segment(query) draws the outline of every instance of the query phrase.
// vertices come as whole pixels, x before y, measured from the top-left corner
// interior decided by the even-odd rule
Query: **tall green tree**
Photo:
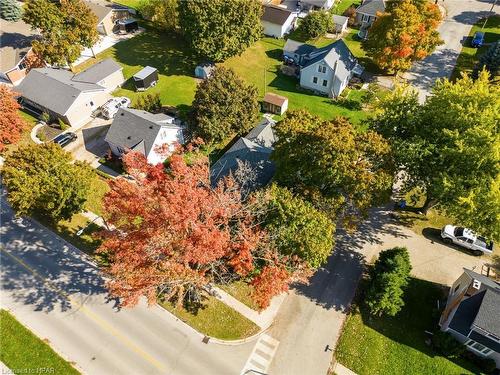
[[[319,11],[313,11],[308,14],[301,22],[299,26],[299,30],[310,39],[319,37],[323,36],[334,28],[333,16],[330,12],[323,10]]]
[[[473,76],[476,80],[481,70],[486,69],[490,73],[490,77],[493,81],[497,81],[499,77],[500,63],[500,41],[495,41],[497,42],[491,44],[486,53],[481,56],[477,65],[474,70]]]
[[[202,57],[207,58],[215,62],[223,61],[233,56],[241,54],[244,50],[260,38],[262,31],[260,20],[262,13],[262,6],[259,0],[192,0],[188,1],[180,1],[179,8],[180,27],[192,49]]]
[[[259,109],[257,89],[251,85],[247,85],[233,70],[222,67],[217,67],[208,79],[201,82],[198,86],[192,106],[192,114],[189,119],[192,132],[209,142],[218,142],[235,133],[243,135],[254,126],[258,119]]]
[[[278,139],[274,146],[272,157],[276,164],[276,179],[279,183],[308,198],[318,207],[333,216],[340,214],[346,219],[346,223],[354,223],[372,206],[383,202],[389,198],[392,185],[393,168],[391,148],[385,138],[374,132],[358,132],[346,119],[342,118],[326,121],[305,111],[288,112],[286,117],[276,125],[275,129]]]
[[[6,157],[4,166],[2,171],[4,184],[8,193],[8,200],[18,215],[30,215],[35,214],[44,216],[56,222],[62,219],[69,219],[74,214],[82,210],[88,196],[92,179],[96,176],[88,164],[73,161],[70,154],[54,143],[48,143],[41,145],[30,145],[22,147]]]
[[[489,81],[488,73],[483,71],[475,81],[465,75],[454,83],[447,80],[437,81],[431,94],[423,105],[418,104],[416,93],[407,88],[399,89],[381,100],[376,109],[376,114],[370,121],[370,127],[390,139],[396,152],[395,158],[399,168],[404,171],[406,190],[419,186],[426,194],[426,201],[423,208],[424,212],[434,206],[445,213],[457,219],[459,223],[489,237],[500,240],[500,87]]]
[[[54,2],[47,0],[29,0],[25,3],[23,19],[26,23],[30,24],[33,29],[37,29],[41,32],[41,37],[33,41],[33,50],[49,64],[58,65],[71,65],[79,56],[84,47],[90,48],[98,41],[97,22],[97,17],[82,0],[62,0],[59,2]]]
[[[404,0],[400,1],[392,1],[387,4],[386,13],[380,14],[369,30],[367,39],[363,41],[362,45],[368,56],[382,69],[392,72],[403,71],[409,69],[414,61],[421,60],[433,52],[436,47],[443,43],[437,30],[441,17],[439,9],[435,4],[418,0]]]
[[[177,31],[179,27],[179,15],[178,8],[179,0],[142,0],[138,9],[143,17],[148,20],[151,20],[156,27],[163,30],[172,31]]]
[[[326,262],[327,258],[333,252],[335,226],[327,215],[318,210],[310,203],[293,194],[287,189],[274,184],[268,189],[269,196],[266,200],[267,204],[263,220],[264,227],[268,232],[272,242],[281,254],[296,256],[305,261],[311,268],[316,269]]]
[[[16,0],[0,0],[0,18],[5,19],[3,20],[14,22],[20,20],[22,15],[22,11],[21,8]]]
[[[370,285],[367,292],[366,301],[372,315],[386,315],[393,316],[397,314],[404,305],[404,290],[408,284],[411,268],[410,257],[407,249],[403,247],[398,247],[382,251],[373,268],[371,274]]]

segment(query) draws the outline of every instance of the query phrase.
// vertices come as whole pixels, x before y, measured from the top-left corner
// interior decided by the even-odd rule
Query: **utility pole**
[[[491,7],[490,12],[491,13],[489,17],[488,15],[485,20],[481,29],[482,31],[486,25],[487,22],[489,18],[493,12],[494,7],[497,3],[497,0],[495,0]]]

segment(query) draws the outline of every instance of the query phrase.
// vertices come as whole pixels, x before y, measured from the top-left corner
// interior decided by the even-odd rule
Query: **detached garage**
[[[158,80],[158,71],[155,67],[147,66],[133,76],[133,80],[137,91],[143,91],[147,90],[150,86],[155,86]]]
[[[281,38],[288,33],[293,29],[296,16],[291,12],[286,9],[280,7],[272,6],[263,6],[264,10],[263,14],[261,18],[261,22],[263,27],[263,32],[265,35],[277,38]]]

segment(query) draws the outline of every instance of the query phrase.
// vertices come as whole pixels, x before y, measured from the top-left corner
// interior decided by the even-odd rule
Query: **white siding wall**
[[[273,37],[280,38],[283,36],[283,32],[281,26],[277,24],[271,23],[266,21],[262,21],[263,31],[265,35]]]
[[[120,87],[124,82],[125,81],[122,70],[120,70],[110,75],[103,80],[97,83],[100,85],[104,87],[106,87],[105,88],[107,92],[111,92]]]
[[[163,127],[159,132],[154,142],[154,144],[147,158],[148,163],[155,165],[164,161],[168,155],[156,152],[156,148],[168,143],[170,151],[173,151],[175,142],[184,143],[184,141],[182,137],[182,133],[180,129],[175,129]]]
[[[319,62],[302,69],[300,75],[300,86],[309,89],[321,92],[325,94],[330,95],[331,90],[332,86],[333,74],[332,68]],[[326,66],[326,73],[318,72],[318,66]],[[327,85],[323,87],[323,80],[327,80]],[[314,77],[317,77],[317,83],[314,83]]]
[[[68,111],[66,112],[65,116],[72,127],[77,127],[81,126],[85,124],[91,120],[91,115],[93,111],[104,104],[111,97],[108,93],[104,91],[100,91],[88,92],[80,94]]]

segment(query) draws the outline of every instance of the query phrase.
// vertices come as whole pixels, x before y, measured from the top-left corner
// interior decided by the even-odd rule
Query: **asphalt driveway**
[[[98,159],[105,155],[110,147],[107,144],[104,139],[111,123],[111,120],[107,120],[97,117],[76,132],[77,136],[77,140],[64,148],[71,153],[76,160],[87,161],[96,168],[98,165]]]

